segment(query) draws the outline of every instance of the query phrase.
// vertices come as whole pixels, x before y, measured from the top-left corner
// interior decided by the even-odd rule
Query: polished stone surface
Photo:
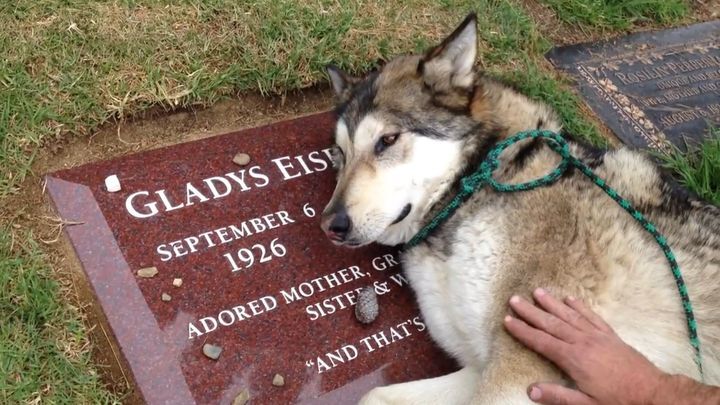
[[[320,231],[318,215],[334,188],[334,174],[324,149],[329,146],[335,118],[329,112],[61,171],[47,175],[47,188],[60,216],[73,224],[65,228],[97,302],[104,314],[141,396],[150,404],[229,403],[244,390],[249,389],[252,403],[346,403],[355,401],[373,386],[445,374],[455,367],[428,338],[409,286],[403,286],[396,250],[377,246],[353,250],[333,246]],[[357,289],[373,284],[379,293],[380,316],[368,326],[356,322],[352,305]],[[204,355],[202,348],[207,343],[223,348],[217,361]],[[122,190],[108,193],[104,179],[116,174]],[[237,153],[248,153],[251,161],[244,167],[232,162]],[[155,266],[159,274],[148,278],[137,276],[137,270]],[[282,374],[285,384],[280,387],[272,385],[274,374]],[[183,280],[179,288],[172,283],[177,277]]]
[[[708,134],[709,125],[720,124],[720,21],[712,21],[682,28],[653,32],[640,33],[604,42],[576,45],[552,49],[547,56],[553,64],[571,74],[577,81],[581,92],[591,107],[622,141],[634,147],[668,150],[671,143],[683,149],[689,144],[696,144]]]

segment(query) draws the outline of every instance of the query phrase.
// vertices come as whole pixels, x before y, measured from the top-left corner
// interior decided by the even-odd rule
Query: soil
[[[56,153],[46,151],[36,158],[34,164],[35,173],[42,174],[91,162],[204,138],[249,127],[253,127],[329,109],[332,107],[333,97],[332,92],[325,88],[313,88],[300,92],[290,93],[284,96],[266,97],[256,94],[244,94],[234,99],[219,102],[206,109],[192,109],[166,114],[161,110],[155,109],[129,121],[105,126],[91,136],[81,139],[76,139],[68,144],[55,147]]]
[[[571,25],[561,22],[554,10],[547,5],[536,0],[522,0],[521,2],[529,15],[533,17],[539,31],[551,41],[554,46],[560,46],[600,40],[609,37],[598,32],[593,32],[583,28],[579,25]]]
[[[693,17],[698,21],[708,21],[720,18],[720,0],[695,0],[692,2],[693,10]]]

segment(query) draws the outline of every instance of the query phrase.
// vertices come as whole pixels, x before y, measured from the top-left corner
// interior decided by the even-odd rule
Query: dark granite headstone
[[[569,46],[552,49],[547,56],[553,64],[569,73],[577,79],[580,89],[592,108],[623,142],[636,147],[668,150],[670,142],[684,150],[686,143],[697,143],[707,134],[709,125],[720,123],[720,21],[713,21],[683,28],[636,34],[605,42]]]
[[[355,402],[373,386],[440,375],[452,370],[454,366],[429,339],[409,287],[404,284],[395,250],[375,246],[354,250],[332,246],[320,230],[318,216],[335,186],[327,152],[334,123],[332,116],[326,113],[56,172],[47,176],[47,188],[61,218],[76,224],[65,229],[122,356],[143,399],[149,404],[229,403],[246,389],[255,404]],[[355,320],[353,306],[358,289],[372,284],[380,295],[380,316],[374,323],[364,326]],[[113,193],[106,191],[105,178],[114,175],[118,177],[123,190]],[[205,343],[223,348],[218,360],[212,360],[202,353]],[[250,163],[242,168],[232,162],[237,152],[249,153]],[[155,265],[159,273],[151,278],[139,277],[137,270]],[[275,373],[284,376],[284,386],[273,386]]]

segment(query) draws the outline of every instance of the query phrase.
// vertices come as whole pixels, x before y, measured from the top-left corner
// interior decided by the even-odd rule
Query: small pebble
[[[379,306],[377,296],[373,287],[371,286],[367,286],[358,293],[356,306],[355,307],[355,315],[357,320],[362,323],[367,324],[372,323],[377,317],[379,313]]]
[[[245,389],[238,395],[237,395],[233,401],[232,405],[244,405],[248,402],[250,398],[250,394],[248,390],[249,389]]]
[[[214,360],[218,359],[223,349],[219,346],[213,345],[212,344],[206,343],[205,345],[204,343],[202,350],[204,355],[209,358]]]
[[[163,293],[161,297],[162,301],[168,302],[171,301],[172,297],[168,294],[167,293]]]
[[[142,268],[137,271],[137,275],[140,277],[147,278],[151,278],[158,274],[158,270],[156,267],[152,266],[153,267]]]
[[[117,192],[121,190],[121,187],[119,179],[116,175],[112,175],[105,178],[105,185],[108,192]]]
[[[172,281],[173,286],[177,287],[181,287],[183,282],[184,281],[180,278],[174,278],[173,283]]]
[[[273,386],[280,387],[284,386],[285,385],[285,381],[283,376],[279,374],[275,374],[275,375],[272,382]]]
[[[239,153],[234,156],[233,161],[236,164],[240,166],[244,166],[250,163],[250,157],[248,154],[244,153]]]

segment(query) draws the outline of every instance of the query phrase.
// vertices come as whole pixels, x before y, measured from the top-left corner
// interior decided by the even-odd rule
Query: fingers
[[[582,392],[575,390],[556,384],[539,383],[530,386],[528,390],[528,395],[532,401],[538,403],[546,405],[597,405],[596,401]]]
[[[564,302],[580,314],[597,328],[605,332],[613,332],[613,328],[603,320],[600,316],[590,309],[580,300],[573,297],[567,297]]]
[[[585,318],[582,314],[571,307],[553,297],[553,296],[540,287],[533,292],[534,298],[539,305],[551,314],[559,318],[578,329],[588,331],[596,329],[595,325]]]
[[[568,323],[552,314],[544,311],[531,303],[517,296],[513,296],[510,300],[510,306],[523,320],[539,329],[552,335],[566,342],[571,342],[575,341],[576,329],[570,326]]]
[[[507,315],[504,320],[504,325],[510,334],[523,344],[532,350],[545,357],[563,369],[567,366],[564,354],[569,352],[568,344],[541,330],[532,327],[522,320]]]

